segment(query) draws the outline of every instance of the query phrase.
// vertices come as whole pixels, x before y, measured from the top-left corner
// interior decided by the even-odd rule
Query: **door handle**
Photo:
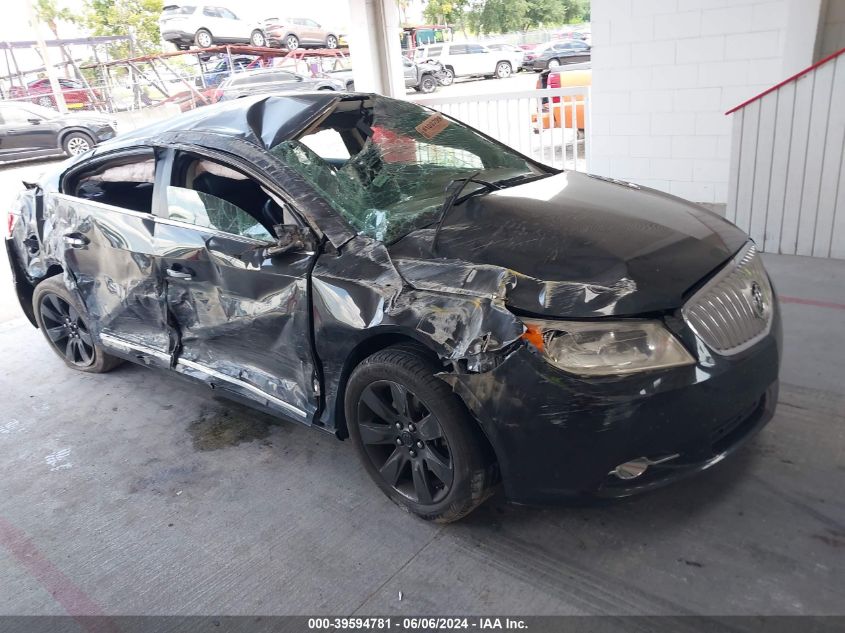
[[[192,279],[192,271],[187,270],[177,269],[172,267],[166,269],[166,273],[169,277],[188,281]]]
[[[68,233],[63,236],[64,242],[68,247],[77,249],[79,248],[83,248],[89,244],[90,240],[82,234],[78,233]]]

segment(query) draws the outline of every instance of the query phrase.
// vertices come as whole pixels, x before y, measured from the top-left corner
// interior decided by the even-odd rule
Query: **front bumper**
[[[737,449],[772,418],[778,395],[778,372],[782,346],[780,316],[776,306],[770,333],[752,348],[731,358],[711,354],[678,318],[666,322],[691,349],[698,349],[698,364],[686,367],[613,378],[579,378],[553,368],[526,344],[516,349],[497,368],[485,373],[444,375],[478,420],[496,452],[507,498],[518,503],[546,503],[581,497],[622,497],[656,488],[712,466]],[[654,460],[677,454],[676,458],[648,469],[641,477],[624,481],[609,473],[620,464],[642,457]]]

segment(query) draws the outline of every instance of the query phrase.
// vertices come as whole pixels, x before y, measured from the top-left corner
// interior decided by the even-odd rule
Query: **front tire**
[[[63,148],[66,154],[74,157],[83,154],[93,148],[95,145],[94,139],[90,136],[82,132],[72,132],[63,139]]]
[[[53,351],[72,369],[89,373],[106,373],[122,363],[121,359],[105,353],[92,334],[84,311],[76,300],[67,289],[60,275],[46,279],[37,286],[33,295],[34,312],[39,328]]]
[[[250,44],[255,47],[263,47],[267,46],[265,37],[262,31],[257,29],[252,32],[250,39]]]
[[[213,45],[213,38],[210,32],[206,29],[199,29],[195,35],[195,41],[196,45],[200,48],[207,48]]]
[[[300,43],[298,37],[295,35],[291,34],[286,36],[284,40],[284,45],[287,50],[291,51],[295,50],[299,47]]]
[[[552,58],[554,59],[550,59],[547,63],[547,69],[551,69],[556,68],[560,66],[560,60],[556,58]]]
[[[419,86],[419,91],[425,94],[429,94],[434,92],[437,87],[437,81],[433,76],[429,75],[422,76]]]
[[[346,388],[345,411],[350,436],[369,475],[387,496],[398,505],[426,520],[447,523],[459,520],[481,504],[492,492],[493,472],[482,448],[481,432],[460,400],[445,383],[434,375],[440,369],[415,347],[408,345],[387,348],[365,359],[352,373]]]

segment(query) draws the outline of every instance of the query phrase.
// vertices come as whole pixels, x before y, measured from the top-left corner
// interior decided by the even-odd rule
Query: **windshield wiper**
[[[539,174],[531,173],[527,174],[522,174],[502,180],[495,181],[499,188],[504,188],[516,185],[517,184],[522,184],[526,182],[541,179],[554,175],[550,173],[543,173]]]
[[[462,201],[471,196],[482,192],[486,193],[490,191],[503,188],[500,185],[482,180],[476,178],[480,172],[476,172],[465,178],[460,178],[454,179],[446,186],[447,191],[457,183],[461,183],[445,200],[442,206],[431,247],[431,254],[434,255],[437,243],[442,226],[447,215],[458,199],[461,193],[470,182],[477,184],[482,185],[482,188],[474,190],[462,198]]]

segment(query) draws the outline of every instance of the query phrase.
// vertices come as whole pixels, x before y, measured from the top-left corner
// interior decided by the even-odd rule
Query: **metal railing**
[[[537,160],[554,167],[580,171],[588,171],[590,158],[590,87],[542,89],[486,95],[443,97],[411,97],[414,102],[434,109],[463,122]]]
[[[748,233],[765,252],[845,259],[845,107],[845,48],[729,111],[733,116],[732,151],[727,218]]]

